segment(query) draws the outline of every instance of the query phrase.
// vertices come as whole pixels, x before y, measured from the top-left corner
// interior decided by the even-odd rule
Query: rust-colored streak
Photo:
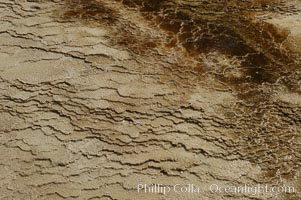
[[[278,1],[273,1],[265,0],[245,2],[229,1],[213,1],[208,2],[204,1],[195,7],[182,5],[174,5],[169,1],[161,1],[147,0],[143,1],[131,0],[124,0],[123,3],[132,7],[137,7],[146,18],[156,22],[161,29],[165,30],[168,34],[177,36],[178,40],[174,40],[170,43],[166,43],[166,47],[173,47],[178,45],[184,47],[191,59],[195,59],[200,54],[216,51],[229,56],[236,57],[244,57],[241,67],[243,68],[244,76],[238,77],[219,77],[222,81],[234,84],[239,84],[247,82],[258,84],[265,82],[275,82],[277,78],[282,75],[282,66],[278,63],[283,63],[287,64],[293,61],[277,47],[278,45],[286,39],[288,32],[283,30],[279,30],[271,24],[254,21],[250,12],[253,10],[262,10],[271,9]],[[219,14],[218,11],[224,11]]]

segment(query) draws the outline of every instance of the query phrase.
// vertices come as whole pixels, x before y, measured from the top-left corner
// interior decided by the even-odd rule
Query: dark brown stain
[[[107,7],[102,1],[96,0],[65,0],[65,11],[63,15],[64,18],[69,19],[73,19],[75,20],[80,19],[89,21],[90,20],[96,21],[99,23],[108,23],[112,24],[116,22],[117,20],[117,12]]]
[[[236,58],[242,61],[240,69],[243,74],[242,76],[227,76],[219,75],[215,77],[221,81],[234,87],[239,91],[242,90],[241,84],[249,83],[253,87],[265,83],[274,83],[279,77],[287,75],[288,67],[294,68],[294,59],[289,52],[282,49],[278,46],[288,37],[288,31],[280,29],[271,24],[254,19],[254,13],[268,11],[277,12],[281,6],[278,0],[261,0],[245,1],[221,0],[201,1],[194,5],[184,3],[180,4],[170,0],[116,0],[127,7],[137,9],[146,20],[165,31],[169,36],[166,41],[158,40],[144,33],[140,33],[118,22],[118,11],[110,9],[102,0],[66,0],[66,11],[63,18],[72,19],[82,19],[88,21],[94,21],[107,24],[111,26],[118,23],[116,36],[113,43],[118,45],[123,46],[137,54],[149,54],[150,51],[162,48],[169,48],[182,47],[186,50],[187,59],[194,60],[199,62],[198,66],[191,68],[202,74],[209,70],[199,58],[200,54],[207,54],[211,52],[218,52],[227,56]],[[246,92],[242,96],[247,97]]]
[[[170,48],[180,46],[184,47],[190,59],[199,60],[199,67],[192,68],[200,73],[206,72],[207,68],[204,68],[202,61],[198,58],[200,54],[206,54],[210,52],[219,52],[230,57],[235,57],[242,60],[241,65],[242,76],[238,77],[228,77],[220,75],[216,77],[223,82],[231,85],[239,91],[246,89],[240,85],[248,83],[250,88],[255,88],[263,83],[275,83],[278,78],[287,75],[287,68],[294,66],[294,59],[289,52],[279,48],[280,44],[286,39],[289,33],[285,30],[281,30],[273,25],[262,21],[255,20],[254,13],[268,11],[277,12],[281,6],[277,0],[266,0],[244,1],[223,0],[203,1],[196,5],[191,5],[177,4],[172,1],[146,0],[123,0],[122,3],[127,6],[138,9],[143,16],[148,20],[154,23],[171,36],[164,46]],[[250,99],[245,91],[241,97],[246,99]],[[143,49],[145,46],[143,41],[138,41],[142,44]],[[158,45],[153,45],[154,48],[158,47]],[[250,92],[249,95],[255,95]],[[138,44],[135,48],[139,48]]]

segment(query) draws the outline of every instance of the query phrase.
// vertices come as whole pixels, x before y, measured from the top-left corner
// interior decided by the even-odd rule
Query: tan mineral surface
[[[0,0],[0,200],[97,200],[229,200],[233,199],[246,200],[297,200],[301,198],[301,0],[43,0]],[[254,189],[253,191],[234,191],[242,187]],[[169,193],[162,190],[170,188]]]

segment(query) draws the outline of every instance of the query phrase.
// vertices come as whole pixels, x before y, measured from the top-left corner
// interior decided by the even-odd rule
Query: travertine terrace
[[[211,192],[207,187],[213,184],[222,185],[289,185],[301,192],[301,1],[297,0],[93,0],[0,0],[0,192],[0,200],[64,200],[78,199],[145,200],[164,199],[203,200],[260,199],[296,200],[301,198],[301,193],[260,194]],[[163,185],[194,184],[203,189],[200,193],[155,193],[137,192],[138,183],[150,184],[158,183]]]

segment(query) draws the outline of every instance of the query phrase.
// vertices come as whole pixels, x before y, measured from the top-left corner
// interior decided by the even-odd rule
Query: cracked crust
[[[291,199],[300,199],[300,194],[282,194],[278,196],[261,195],[212,193],[208,190],[194,196],[186,193],[163,195],[136,192],[138,183],[183,184],[194,184],[204,188],[211,184],[249,185],[264,184],[272,185],[283,184],[291,185],[301,192],[300,173],[301,148],[300,143],[301,108],[300,43],[301,28],[298,22],[300,14],[301,2],[264,0],[252,1],[194,1],[170,0],[166,1],[148,0],[141,1],[135,0],[112,1],[104,0],[29,1],[21,0],[10,1],[0,0],[0,62],[0,153],[0,199],[138,199]]]

